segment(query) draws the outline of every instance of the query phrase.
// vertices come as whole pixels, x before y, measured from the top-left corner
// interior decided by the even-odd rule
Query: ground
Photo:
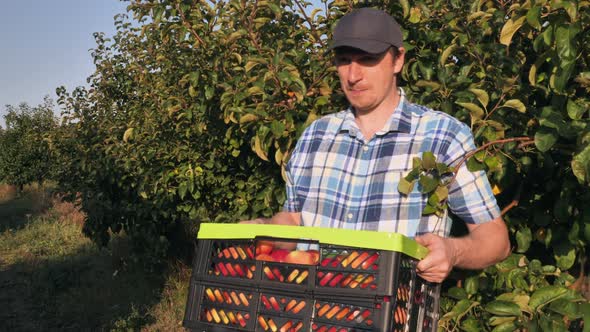
[[[0,185],[0,309],[0,331],[63,330],[168,331],[184,331],[181,326],[191,268],[179,262],[171,262],[168,267],[148,273],[128,262],[126,258],[126,240],[124,235],[116,236],[108,248],[98,248],[80,233],[85,217],[74,204],[63,201],[46,186],[29,186],[21,193],[17,194],[15,188],[7,185]]]

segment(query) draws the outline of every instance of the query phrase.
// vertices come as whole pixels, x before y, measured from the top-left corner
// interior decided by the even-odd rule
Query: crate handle
[[[200,239],[253,239],[259,236],[278,238],[315,240],[320,242],[329,244],[401,252],[416,259],[421,259],[425,257],[428,252],[428,249],[420,245],[414,240],[399,233],[367,231],[303,226],[276,225],[262,224],[229,224],[201,223],[197,238]]]

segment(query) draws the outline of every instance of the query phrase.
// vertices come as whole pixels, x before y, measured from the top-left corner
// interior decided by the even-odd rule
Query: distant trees
[[[22,103],[17,107],[10,105],[5,106],[7,113],[4,117],[6,128],[0,128],[0,181],[17,186],[20,190],[26,184],[33,182],[42,182],[50,177],[52,169],[51,156],[49,148],[48,134],[57,127],[58,123],[53,111],[54,103],[49,97],[45,97],[44,102],[36,107],[31,107],[26,103]]]

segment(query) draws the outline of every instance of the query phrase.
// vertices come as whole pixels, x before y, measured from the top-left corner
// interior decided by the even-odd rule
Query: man
[[[448,204],[451,210],[467,224],[469,235],[459,238],[446,238],[450,230],[450,217],[422,216],[427,197],[416,188],[406,197],[397,191],[399,180],[411,170],[413,157],[419,157],[426,151],[433,152],[439,161],[451,165],[458,163],[468,151],[475,149],[471,132],[466,125],[446,114],[410,103],[397,83],[397,76],[404,66],[405,54],[400,27],[392,17],[379,10],[365,8],[354,11],[341,18],[334,30],[332,46],[341,87],[351,105],[348,109],[319,119],[306,129],[299,140],[286,167],[287,181],[287,199],[283,210],[271,219],[257,219],[248,222],[328,227],[395,232],[410,236],[429,249],[429,254],[417,264],[418,273],[427,281],[442,282],[454,267],[480,269],[504,259],[510,252],[507,230],[484,172],[469,173],[464,163],[449,190]]]

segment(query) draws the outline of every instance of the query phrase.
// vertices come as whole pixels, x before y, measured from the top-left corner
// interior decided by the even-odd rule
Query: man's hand
[[[436,282],[442,282],[448,275],[453,267],[469,269],[483,269],[500,261],[507,257],[510,253],[510,244],[507,229],[501,217],[481,224],[466,224],[470,234],[463,237],[457,238],[443,238],[433,234],[424,234],[415,238],[416,242],[428,248],[430,252],[425,258],[418,263],[417,268],[418,274],[427,281]]]
[[[269,218],[257,218],[255,219],[249,220],[245,220],[238,222],[241,224],[269,224],[271,219]]]
[[[418,274],[427,281],[436,282],[441,283],[448,275],[455,264],[455,253],[449,240],[430,233],[415,238],[415,241],[429,249],[429,254],[417,264],[417,270]]]
[[[276,214],[271,218],[256,218],[256,219],[240,221],[239,223],[244,224],[269,224],[288,225],[299,226],[301,219],[301,213],[285,212],[280,212]]]

